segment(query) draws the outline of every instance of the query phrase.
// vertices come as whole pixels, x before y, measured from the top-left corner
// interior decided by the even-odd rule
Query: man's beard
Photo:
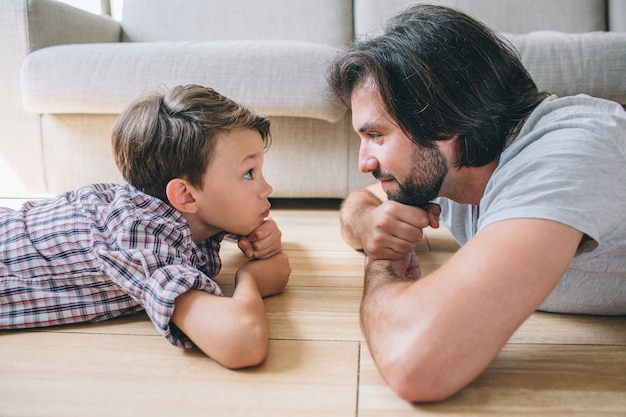
[[[445,157],[437,148],[420,148],[416,147],[412,153],[411,162],[411,170],[409,175],[403,183],[399,181],[393,176],[388,174],[384,174],[377,170],[372,174],[378,179],[392,178],[396,180],[398,187],[396,191],[388,194],[388,199],[404,204],[419,207],[424,207],[432,200],[438,196],[444,179],[447,174],[448,170]]]

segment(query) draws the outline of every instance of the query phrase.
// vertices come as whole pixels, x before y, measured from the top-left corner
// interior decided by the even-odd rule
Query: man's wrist
[[[367,226],[368,222],[365,219],[368,213],[380,205],[382,202],[376,195],[367,189],[359,189],[350,194],[343,203],[340,212],[340,218],[342,237],[353,249],[364,250],[364,236],[367,232]]]

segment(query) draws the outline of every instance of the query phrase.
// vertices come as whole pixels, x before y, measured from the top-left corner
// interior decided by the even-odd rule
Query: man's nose
[[[361,172],[366,173],[372,172],[378,168],[378,161],[372,153],[368,145],[370,143],[367,141],[362,141],[360,146],[359,155],[359,168]]]

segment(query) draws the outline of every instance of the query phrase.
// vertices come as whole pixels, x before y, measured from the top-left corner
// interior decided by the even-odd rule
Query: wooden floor
[[[400,400],[385,383],[375,367],[359,328],[358,310],[362,288],[364,256],[344,245],[339,235],[337,202],[309,204],[305,206],[277,201],[272,214],[284,232],[284,248],[289,253],[293,274],[285,293],[265,300],[271,336],[268,358],[260,367],[237,371],[224,369],[196,350],[177,350],[160,337],[144,315],[104,323],[30,331],[0,332],[0,416],[250,416],[292,417],[453,415],[474,416],[546,415],[551,416],[607,416],[626,415],[626,318],[582,317],[536,313],[522,326],[483,375],[452,399],[438,404],[413,405]],[[443,263],[457,249],[445,231],[429,231],[419,250],[425,274]],[[223,246],[224,269],[219,279],[227,292],[232,291],[233,272],[242,261],[234,244]]]

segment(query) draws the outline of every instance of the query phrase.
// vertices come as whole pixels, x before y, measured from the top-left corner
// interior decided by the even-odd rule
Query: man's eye
[[[244,174],[244,178],[250,180],[254,179],[253,178],[253,171],[252,169],[248,171]]]

